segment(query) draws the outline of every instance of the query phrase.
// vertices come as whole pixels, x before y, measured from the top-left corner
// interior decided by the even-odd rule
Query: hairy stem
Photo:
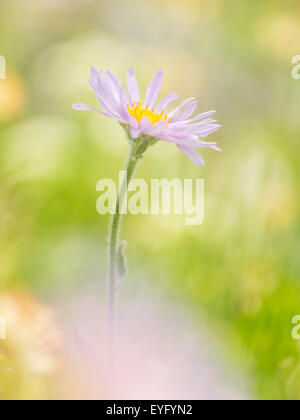
[[[112,218],[109,233],[108,264],[108,322],[109,348],[110,360],[112,361],[114,357],[115,325],[116,299],[117,298],[118,282],[117,256],[119,245],[119,241],[121,221],[122,217],[121,210],[128,191],[128,187],[134,175],[137,163],[141,156],[138,152],[137,148],[132,145],[128,158],[125,170],[125,175],[123,179],[121,187],[120,187],[117,199],[115,212]]]

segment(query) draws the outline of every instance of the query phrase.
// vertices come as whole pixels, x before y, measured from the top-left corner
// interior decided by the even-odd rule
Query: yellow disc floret
[[[150,110],[148,105],[144,108],[141,101],[136,103],[134,102],[132,107],[128,106],[127,104],[127,109],[129,114],[140,122],[141,122],[142,119],[146,117],[150,119],[151,124],[154,124],[160,121],[166,120],[166,126],[172,118],[168,119],[168,115],[166,114],[164,110],[160,113],[155,112],[155,107],[151,108]]]

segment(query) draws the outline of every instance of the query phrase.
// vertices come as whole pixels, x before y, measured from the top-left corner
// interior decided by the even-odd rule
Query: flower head
[[[163,99],[159,104],[155,105],[162,84],[163,72],[159,70],[147,88],[144,101],[141,101],[137,80],[133,69],[128,69],[127,78],[128,96],[125,89],[113,73],[109,71],[105,74],[102,70],[98,71],[92,67],[90,85],[96,94],[103,110],[98,110],[86,104],[76,104],[72,107],[77,110],[93,110],[115,119],[127,129],[133,140],[143,136],[173,143],[195,163],[200,166],[204,166],[204,161],[195,148],[209,148],[220,151],[215,142],[206,142],[201,139],[218,130],[221,126],[209,117],[216,111],[209,111],[190,118],[196,109],[197,103],[194,97],[187,99],[170,112],[166,111],[167,107],[178,98],[178,94],[172,93]]]

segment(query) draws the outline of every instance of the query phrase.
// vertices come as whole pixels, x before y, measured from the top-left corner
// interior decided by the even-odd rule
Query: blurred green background
[[[199,98],[198,112],[214,109],[223,128],[210,139],[217,140],[224,152],[204,151],[206,167],[196,167],[174,146],[161,142],[148,151],[137,175],[144,178],[205,178],[205,224],[195,227],[185,226],[183,216],[127,216],[122,234],[128,241],[128,256],[131,272],[144,270],[151,280],[151,287],[191,308],[194,318],[208,327],[224,346],[225,358],[233,370],[243,373],[249,382],[255,398],[300,399],[300,343],[291,338],[291,318],[300,312],[300,228],[299,205],[300,172],[299,113],[300,81],[291,77],[292,57],[300,53],[300,1],[180,0],[148,0],[126,2],[121,0],[2,0],[0,8],[0,54],[7,59],[7,80],[0,80],[0,316],[6,307],[14,314],[13,339],[0,343],[0,398],[47,398],[55,380],[53,356],[60,339],[52,336],[50,349],[31,352],[32,341],[24,331],[25,323],[29,332],[36,319],[49,332],[55,304],[74,299],[84,283],[102,276],[105,271],[106,237],[108,218],[96,214],[96,183],[101,178],[118,179],[118,172],[123,166],[127,151],[127,142],[123,131],[114,121],[94,113],[80,113],[72,110],[72,103],[83,102],[96,106],[97,101],[87,82],[91,66],[112,70],[124,83],[127,67],[134,66],[142,93],[158,68],[163,68],[165,76],[161,96],[177,90],[181,99],[192,96]],[[29,372],[23,378],[18,369]],[[24,350],[32,355],[24,360]]]

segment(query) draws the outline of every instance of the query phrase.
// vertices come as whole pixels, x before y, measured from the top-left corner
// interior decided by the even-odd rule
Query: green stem
[[[128,191],[128,187],[133,177],[138,161],[141,157],[141,153],[138,153],[138,148],[131,145],[131,149],[128,158],[125,171],[126,174],[120,187],[116,203],[116,209],[111,222],[109,234],[108,265],[108,321],[109,347],[110,359],[113,360],[114,349],[115,327],[116,297],[118,286],[117,256],[119,245],[120,228],[122,217],[121,210]]]

